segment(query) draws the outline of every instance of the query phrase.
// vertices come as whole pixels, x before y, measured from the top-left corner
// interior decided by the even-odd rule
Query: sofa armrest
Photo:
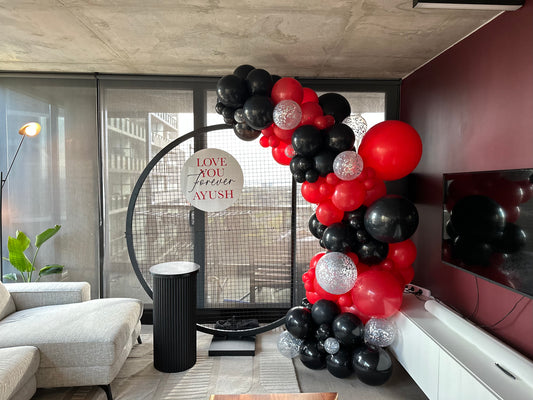
[[[90,284],[86,282],[32,282],[30,283],[9,283],[4,285],[10,293],[15,304],[16,309],[20,310],[37,307],[51,305],[74,303],[90,300]]]

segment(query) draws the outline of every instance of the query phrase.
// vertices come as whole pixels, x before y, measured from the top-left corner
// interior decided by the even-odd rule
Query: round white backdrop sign
[[[181,189],[187,200],[195,207],[201,210],[209,212],[221,211],[226,209],[233,205],[238,199],[242,191],[243,183],[243,172],[237,160],[231,154],[219,149],[210,148],[201,150],[193,154],[184,164],[181,174]]]

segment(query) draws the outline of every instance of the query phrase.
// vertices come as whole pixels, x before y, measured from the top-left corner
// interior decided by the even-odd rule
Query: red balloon
[[[285,150],[288,145],[286,142],[280,141],[280,142],[277,146],[272,148],[272,155],[275,161],[282,165],[289,165],[291,161],[291,158],[287,157],[286,153],[285,155]]]
[[[325,178],[321,177],[323,179],[321,183],[320,182],[319,190],[324,200],[329,198],[333,195],[335,187],[327,182],[327,178],[325,182],[324,180]]]
[[[377,318],[388,318],[397,312],[400,308],[402,302],[404,285],[397,280],[390,272],[382,270],[376,270],[372,269],[359,275],[351,292],[353,303],[363,314]]]
[[[335,120],[333,116],[329,115],[324,115],[316,117],[313,124],[317,129],[324,130],[334,125],[335,124]]]
[[[300,104],[302,101],[304,93],[302,85],[295,79],[290,77],[286,77],[278,80],[274,85],[271,92],[271,98],[275,104],[276,104],[283,100],[292,100]]]
[[[273,147],[277,147],[278,146],[280,142],[279,138],[278,138],[274,135],[269,137],[268,138],[269,142],[269,146]]]
[[[417,251],[416,247],[414,243],[410,238],[406,240],[401,242],[389,243],[389,250],[387,258],[392,260],[396,266],[401,267],[405,267],[413,264],[416,258]]]
[[[326,182],[331,185],[337,185],[340,181],[340,179],[334,174],[336,173],[330,172],[326,177]]]
[[[310,102],[301,104],[302,117],[299,125],[313,125],[316,118],[323,115],[322,109],[318,103]]]
[[[369,270],[370,270],[371,267],[363,263],[360,262],[356,264],[357,274],[359,275]]]
[[[365,182],[371,181],[373,184],[372,188],[366,190],[366,195],[363,204],[368,207],[377,200],[387,194],[387,189],[384,181],[376,178],[368,178]]]
[[[311,258],[310,263],[310,270],[315,268],[318,261],[327,253],[325,252],[320,252]]]
[[[355,180],[350,181],[343,181],[337,184],[331,199],[334,205],[339,209],[343,211],[353,211],[360,207],[365,199],[366,191],[363,184]]]
[[[313,291],[314,289],[314,279],[309,279],[305,281],[304,282],[304,289],[307,290]]]
[[[408,284],[413,280],[415,273],[414,269],[412,265],[408,266],[402,267],[398,267],[397,266],[396,271],[402,275],[404,285]]]
[[[419,135],[415,129],[408,124],[401,121],[390,120],[381,122],[369,129],[364,136],[358,149],[359,154],[363,159],[365,165],[374,169],[378,178],[389,181],[399,179],[404,177],[413,171],[419,163],[422,153],[422,142]]]
[[[294,129],[288,130],[282,129],[277,126],[278,125],[273,124],[273,129],[272,127],[275,136],[281,140],[285,142],[290,142],[292,138],[292,135],[294,131]]]
[[[349,307],[353,304],[352,300],[351,295],[350,293],[345,293],[338,298],[337,303],[340,307]]]
[[[312,291],[306,290],[306,297],[308,301],[312,304],[316,303],[320,298],[318,294],[316,292]]]
[[[341,312],[346,313],[344,312],[353,314],[359,318],[363,323],[364,324],[366,324],[371,317],[364,314],[352,304],[351,306],[347,307],[341,307]]]
[[[344,216],[344,212],[333,205],[332,200],[327,200],[320,203],[316,210],[316,216],[319,222],[324,225],[328,226],[334,223],[341,222]]]
[[[270,147],[269,140],[269,138],[265,136],[261,136],[260,140],[259,138],[259,143],[262,147],[266,148]]]
[[[301,188],[301,193],[304,199],[309,202],[317,204],[321,202],[324,198],[320,192],[320,179],[315,182],[310,182],[306,181],[302,183]]]
[[[262,133],[265,137],[269,137],[274,135],[273,127],[276,125],[272,124],[270,126],[266,128],[261,131]]]
[[[303,94],[302,105],[306,103],[312,102],[313,103],[318,103],[319,101],[318,96],[315,91],[309,88],[304,87],[303,90]]]

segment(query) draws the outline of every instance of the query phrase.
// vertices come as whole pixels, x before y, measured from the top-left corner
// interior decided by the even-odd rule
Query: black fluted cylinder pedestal
[[[190,262],[166,262],[149,268],[153,278],[153,334],[154,366],[158,371],[171,373],[183,371],[192,367],[196,362],[197,349],[196,348],[196,276],[200,265]]]

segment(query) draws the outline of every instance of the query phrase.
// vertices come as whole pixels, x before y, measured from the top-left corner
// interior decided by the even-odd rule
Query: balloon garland
[[[384,121],[367,130],[363,117],[352,115],[349,101],[338,93],[328,93],[318,96],[312,89],[304,87],[294,78],[277,76],[249,65],[242,65],[218,81],[216,110],[233,129],[236,136],[245,141],[257,139],[262,147],[270,148],[275,162],[288,166],[295,180],[301,184],[301,193],[305,200],[316,205],[316,210],[309,220],[309,230],[320,242],[325,251],[317,253],[310,261],[309,269],[301,276],[307,294],[301,306],[291,308],[286,315],[286,332],[279,336],[278,349],[285,357],[299,357],[303,364],[312,369],[327,368],[335,377],[344,378],[355,373],[360,380],[370,385],[382,385],[392,374],[392,361],[384,348],[393,341],[395,325],[387,319],[400,309],[404,286],[412,281],[414,274],[412,265],[416,257],[416,247],[410,239],[418,227],[418,213],[413,203],[401,196],[387,194],[385,181],[401,179],[413,171],[421,158],[422,142],[415,129],[401,121]],[[359,148],[354,148],[356,138],[360,140]]]

